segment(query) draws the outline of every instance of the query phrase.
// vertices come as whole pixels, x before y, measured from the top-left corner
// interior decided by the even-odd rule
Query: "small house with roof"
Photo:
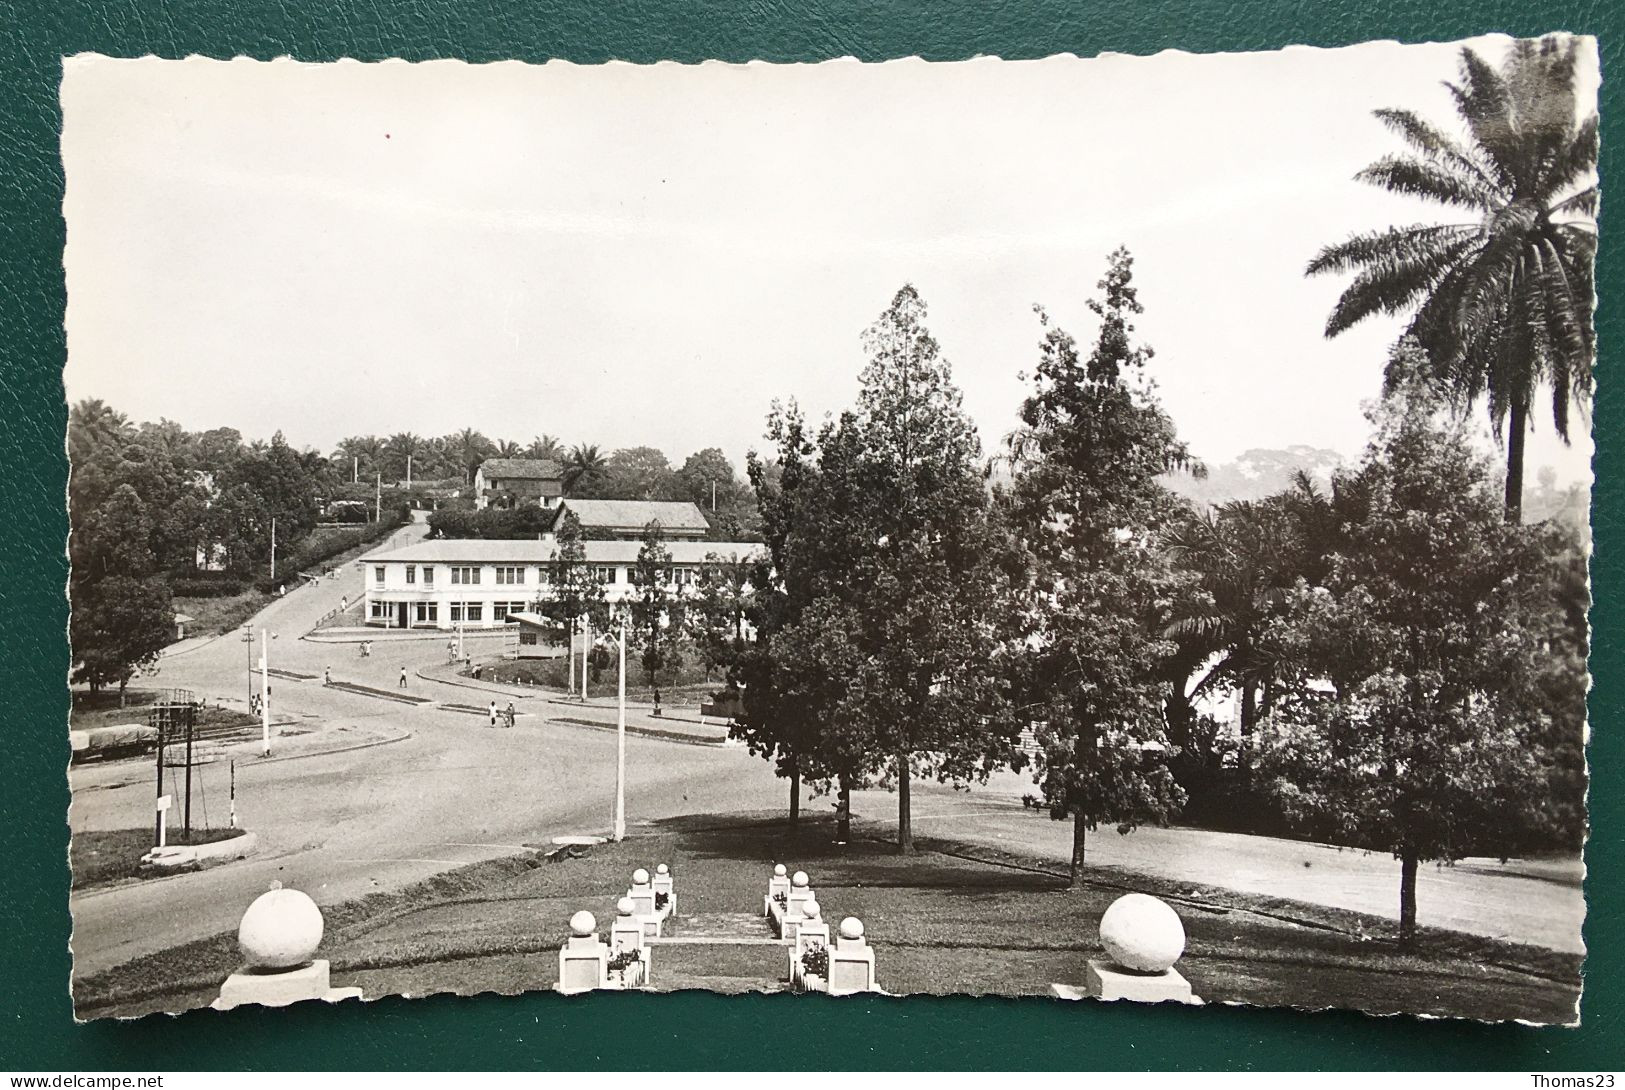
[[[558,462],[547,459],[487,458],[476,470],[473,487],[476,510],[491,507],[513,507],[532,504],[551,509],[556,506],[563,494],[563,468]]]

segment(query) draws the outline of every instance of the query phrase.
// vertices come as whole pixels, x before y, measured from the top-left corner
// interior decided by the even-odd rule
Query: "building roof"
[[[541,564],[556,560],[557,541],[550,536],[541,540],[470,539],[432,539],[390,552],[365,557],[362,563],[405,562],[435,564]],[[699,564],[711,553],[723,558],[747,559],[765,551],[766,546],[760,543],[669,540],[663,543],[674,563]],[[634,540],[583,540],[587,564],[630,564],[636,562],[642,543]]]
[[[641,530],[653,521],[658,521],[664,530],[707,531],[709,524],[698,506],[691,502],[584,499],[568,498],[560,504],[574,513],[583,527]]]
[[[563,479],[563,468],[558,462],[547,459],[488,458],[480,464],[479,469],[487,480],[498,479],[527,479],[546,480]]]

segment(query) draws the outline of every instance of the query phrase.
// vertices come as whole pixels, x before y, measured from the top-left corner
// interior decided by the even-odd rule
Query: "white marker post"
[[[567,661],[569,673],[567,692],[573,698],[575,691],[575,661],[574,640],[578,619],[572,619],[567,626]]]
[[[614,824],[614,841],[619,842],[624,840],[626,831],[625,818],[626,716],[626,623],[623,615],[620,627],[619,650],[617,753],[616,793]]]
[[[266,630],[262,628],[261,635],[261,659],[260,663],[261,679],[262,752],[262,756],[270,756],[270,720],[267,648],[268,640]]]
[[[585,703],[587,696],[588,657],[590,653],[592,636],[590,616],[586,614],[583,618],[583,644],[580,699]]]
[[[172,795],[160,795],[156,800],[157,822],[157,848],[164,848],[166,844],[167,813],[172,801]]]

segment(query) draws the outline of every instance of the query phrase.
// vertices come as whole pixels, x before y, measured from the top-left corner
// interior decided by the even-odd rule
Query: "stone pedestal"
[[[604,988],[607,983],[607,965],[610,949],[595,936],[584,937],[572,936],[560,950],[560,960],[558,990],[565,994],[574,994]]]
[[[764,916],[771,918],[774,914],[773,907],[779,895],[788,896],[791,884],[786,868],[783,864],[777,864],[769,883],[767,894],[764,898]]]
[[[657,870],[651,881],[651,887],[655,896],[655,907],[668,917],[676,915],[676,899],[673,878],[666,864],[662,863],[657,866]]]
[[[606,984],[612,988],[639,988],[648,986],[651,972],[651,948],[646,944],[643,921],[631,914],[632,902],[624,897],[617,906],[619,914],[612,924],[609,941],[609,950],[611,959],[631,951],[638,952],[638,960],[618,973],[607,970]]]
[[[570,918],[571,935],[559,950],[559,978],[555,989],[564,994],[576,994],[607,987],[607,965],[610,954],[609,947],[598,939],[596,932],[596,919],[590,912],[580,911]]]
[[[1156,973],[1139,973],[1127,971],[1109,962],[1092,959],[1088,964],[1086,992],[1089,996],[1106,1000],[1123,1000],[1152,1003],[1161,1002],[1196,1003],[1190,984],[1176,969],[1169,968]]]
[[[828,990],[823,982],[814,987],[805,971],[803,957],[811,950],[818,947],[828,949],[830,936],[829,925],[820,918],[820,910],[815,902],[805,902],[806,916],[796,925],[794,937],[788,952],[789,964],[789,981],[792,987],[799,990]],[[827,975],[816,979],[827,981]]]
[[[279,969],[262,969],[246,968],[230,975],[222,986],[220,995],[213,1005],[214,1009],[227,1010],[244,1005],[257,1005],[279,1007],[305,1000],[334,1001],[362,996],[359,988],[331,988],[330,983],[330,963],[323,958],[300,967]]]
[[[834,947],[830,951],[828,991],[832,995],[843,995],[881,991],[876,981],[874,949],[865,942],[863,924],[855,918],[849,917],[842,922]]]

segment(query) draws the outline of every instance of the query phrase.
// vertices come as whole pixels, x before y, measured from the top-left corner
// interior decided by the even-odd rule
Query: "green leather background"
[[[1621,672],[1620,458],[1625,416],[1613,369],[1621,363],[1625,256],[1619,243],[1624,104],[1615,75],[1625,34],[1625,4],[1499,0],[1041,0],[916,4],[892,0],[689,0],[662,4],[621,0],[279,0],[138,0],[50,4],[23,1],[0,8],[0,600],[4,603],[0,695],[0,1070],[70,1071],[241,1068],[935,1068],[1497,1068],[1553,1072],[1622,1067],[1622,937]],[[1600,35],[1603,50],[1603,203],[1597,453],[1592,784],[1587,987],[1580,1030],[1229,1008],[1182,1010],[986,999],[824,1001],[777,997],[601,995],[565,1001],[551,994],[370,1003],[74,1025],[68,999],[66,700],[63,341],[62,179],[57,150],[59,57],[76,52],[254,57],[574,60],[815,60],[848,54],[875,60],[915,54],[945,60],[984,54],[1026,58],[1061,52],[1233,51],[1378,39],[1450,40],[1492,30],[1526,35],[1557,29]]]

